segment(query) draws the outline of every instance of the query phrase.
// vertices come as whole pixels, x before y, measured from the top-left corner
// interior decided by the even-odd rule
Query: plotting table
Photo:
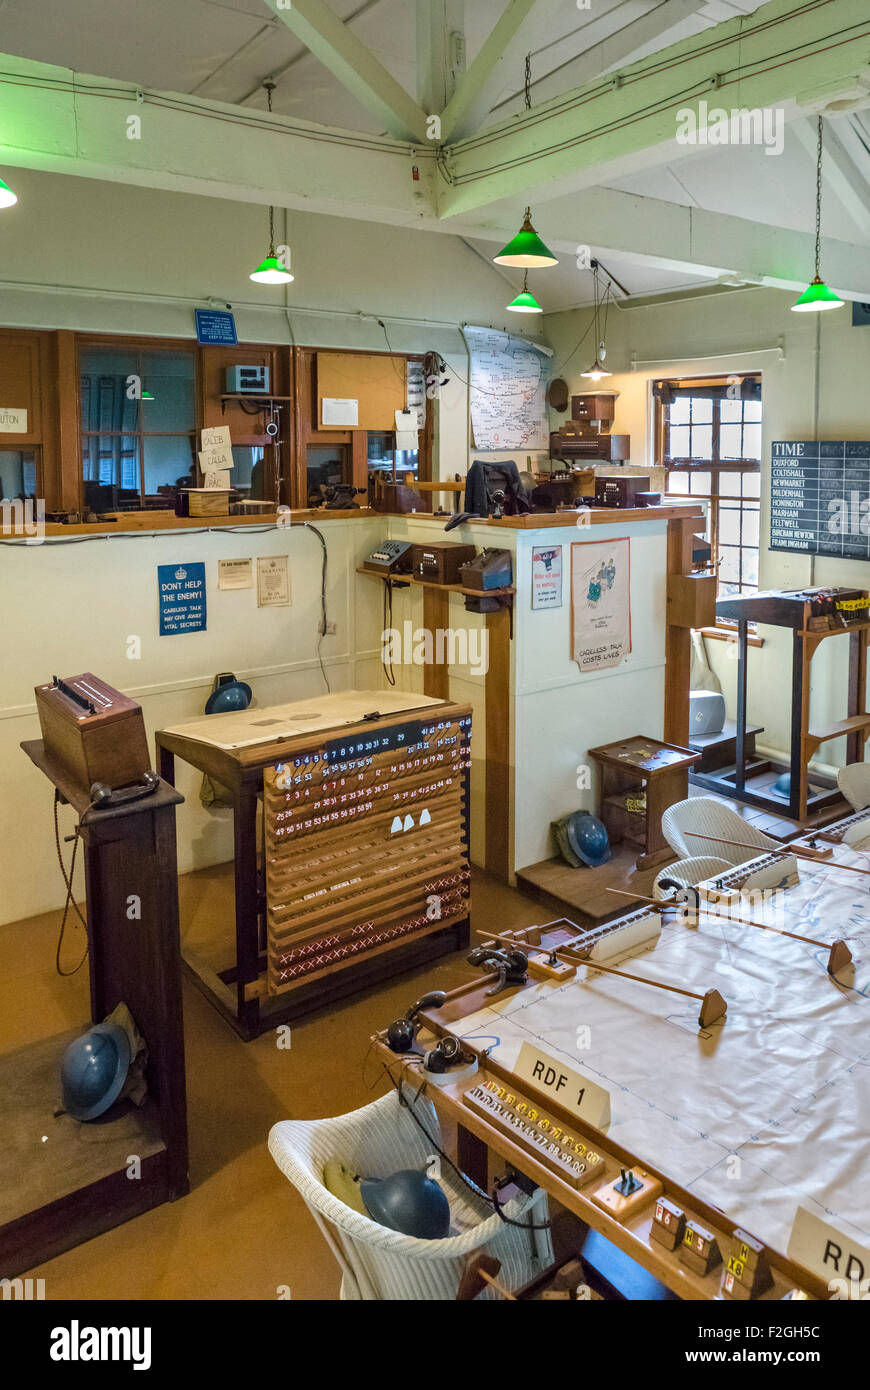
[[[619,1145],[648,1166],[784,1255],[799,1204],[832,1225],[863,1251],[870,1247],[870,1176],[867,1165],[870,1111],[870,878],[801,860],[799,882],[772,901],[744,898],[732,912],[828,942],[843,936],[854,959],[835,981],[826,972],[827,950],[703,913],[695,927],[667,918],[657,944],[607,964],[702,993],[716,987],[727,1000],[727,1018],[699,1032],[697,1002],[580,966],[573,981],[532,983],[485,1000],[480,988],[437,1012],[437,1025],[491,1051],[488,1057],[510,1076],[525,1041],[609,1090],[612,1121],[599,1136],[601,1149]],[[679,1291],[679,1283],[640,1230],[641,1246],[622,1245]],[[834,862],[870,868],[870,818],[866,841],[834,847]]]

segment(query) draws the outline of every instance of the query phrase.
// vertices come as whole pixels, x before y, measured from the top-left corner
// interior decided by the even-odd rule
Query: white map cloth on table
[[[697,1027],[698,1002],[580,968],[576,979],[563,985],[534,984],[452,1024],[455,1033],[496,1043],[491,1054],[511,1068],[524,1041],[532,1042],[610,1090],[613,1118],[605,1133],[784,1253],[799,1203],[866,1246],[870,1238],[870,879],[801,861],[800,883],[785,891],[785,919],[753,902],[734,912],[827,942],[844,937],[855,959],[834,981],[826,973],[827,950],[720,918],[702,917],[699,928],[666,924],[655,948],[633,954],[630,971],[699,992],[717,988],[727,1001],[727,1018],[704,1033]],[[838,845],[835,859],[870,868],[870,854]],[[584,1025],[592,1031],[589,1048],[578,1047]]]
[[[474,448],[480,452],[518,449],[544,450],[550,447],[545,399],[545,357],[530,341],[486,328],[466,327],[462,330],[470,352],[470,398]]]

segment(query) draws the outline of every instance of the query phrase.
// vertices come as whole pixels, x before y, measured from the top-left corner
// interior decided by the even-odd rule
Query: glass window
[[[95,511],[174,508],[177,487],[196,485],[196,426],[195,357],[192,350],[141,349],[97,345],[83,348],[80,354],[80,385],[83,469],[85,504]]]
[[[418,450],[397,450],[395,433],[386,431],[367,431],[367,447],[368,467],[370,471],[392,471],[394,464],[398,472],[416,471],[418,462]]]
[[[758,588],[759,556],[759,518],[762,403],[753,392],[752,398],[727,396],[724,391],[735,379],[725,377],[713,381],[707,395],[675,394],[673,400],[661,403],[667,494],[707,501],[706,531],[719,572],[719,595],[750,591]],[[675,382],[670,385],[679,391],[681,383]]]
[[[0,500],[13,501],[17,499],[26,500],[31,499],[36,500],[37,486],[37,458],[36,451],[32,449],[18,450],[17,449],[0,450]]]
[[[321,490],[344,482],[347,463],[348,445],[307,445],[307,481],[308,497],[311,502],[320,502],[324,499]]]
[[[234,488],[251,500],[266,500],[265,451],[261,446],[233,446],[232,451],[234,466],[232,477]]]

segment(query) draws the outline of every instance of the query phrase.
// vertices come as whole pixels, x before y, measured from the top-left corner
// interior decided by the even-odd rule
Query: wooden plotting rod
[[[703,909],[706,916],[725,922],[732,922],[771,932],[828,950],[829,954],[827,969],[830,974],[852,962],[852,954],[845,941],[840,939],[830,944],[765,923],[732,915],[727,912],[717,913],[713,905]],[[689,905],[670,901],[647,898],[638,899],[634,894],[626,893],[622,890],[607,888],[608,891],[651,904],[660,911],[675,906],[682,908]],[[700,914],[700,905],[695,911]]]
[[[591,961],[577,961],[576,957],[563,955],[563,947],[552,948],[544,947],[539,949],[545,954],[568,960],[573,965],[584,964],[590,969],[625,978],[663,990],[699,1000],[702,1006],[699,1015],[699,1026],[705,1028],[726,1014],[727,1003],[717,990],[710,990],[703,994],[620,970]],[[521,944],[514,939],[494,933],[485,932],[477,934],[517,949],[523,949]]]
[[[696,838],[742,848],[757,850],[759,854],[769,854],[781,856],[792,856],[809,863],[816,864],[821,867],[842,870],[865,876],[870,876],[870,869],[862,868],[843,864],[831,859],[819,858],[811,852],[806,852],[799,848],[786,847],[765,849],[745,842],[739,842],[717,837],[702,835],[697,832],[686,832]],[[733,868],[744,867],[736,864]]]

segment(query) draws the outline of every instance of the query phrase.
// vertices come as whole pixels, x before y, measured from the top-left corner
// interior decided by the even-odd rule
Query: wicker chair
[[[856,762],[840,768],[837,774],[838,786],[843,795],[855,811],[861,811],[870,805],[870,764],[863,762]]]
[[[781,848],[778,843],[755,828],[726,804],[715,797],[689,797],[667,808],[662,817],[662,831],[672,850],[682,859],[694,856],[716,856],[727,862],[728,867],[741,864],[772,848]],[[750,849],[741,848],[727,841],[735,841],[754,847]]]
[[[653,884],[653,897],[660,901],[669,895],[670,889],[660,887],[661,880],[673,880],[685,886],[693,886],[708,879],[729,871],[734,867],[732,863],[710,855],[681,859],[660,870]]]
[[[330,1119],[279,1122],[270,1130],[269,1147],[272,1157],[303,1198],[342,1270],[341,1298],[353,1300],[454,1300],[469,1256],[485,1251],[500,1261],[499,1283],[512,1291],[526,1283],[554,1259],[548,1230],[530,1230],[504,1223],[482,1199],[477,1198],[444,1161],[440,1178],[450,1204],[452,1233],[442,1240],[416,1239],[388,1229],[349,1208],[323,1186],[322,1174],[327,1159],[338,1159],[356,1172],[377,1177],[408,1167],[423,1169],[441,1141],[436,1112],[429,1102],[406,1089],[407,1105],[402,1105],[395,1090],[360,1110]],[[547,1220],[547,1195],[539,1188],[532,1196],[509,1202],[503,1210],[510,1219],[541,1225]],[[409,1112],[409,1104],[434,1142],[430,1143]],[[499,1297],[488,1288],[478,1296],[481,1301]]]

